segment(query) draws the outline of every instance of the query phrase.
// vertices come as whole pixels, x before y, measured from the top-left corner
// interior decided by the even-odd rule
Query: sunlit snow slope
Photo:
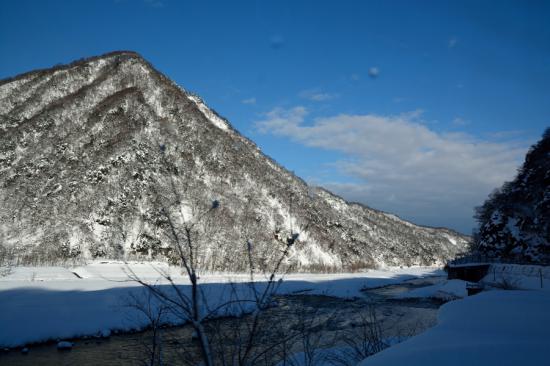
[[[450,230],[420,227],[362,205],[349,203],[323,189],[314,189],[262,153],[254,143],[242,136],[200,99],[177,86],[134,52],[116,52],[45,70],[34,71],[0,82],[0,244],[5,254],[9,250],[25,262],[54,262],[60,258],[173,258],[166,219],[159,209],[168,208],[179,226],[183,221],[197,220],[196,255],[199,266],[209,269],[240,270],[247,267],[246,241],[251,240],[255,263],[271,263],[279,254],[290,231],[301,234],[290,252],[289,263],[295,270],[345,270],[386,265],[432,264],[453,256],[464,248],[468,238]],[[205,215],[213,200],[219,200],[219,208]]]

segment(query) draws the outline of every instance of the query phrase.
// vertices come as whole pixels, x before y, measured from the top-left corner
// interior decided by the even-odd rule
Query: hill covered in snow
[[[502,187],[494,192],[477,211],[477,219],[479,223],[479,231],[475,239],[475,250],[488,256],[537,263],[550,263],[550,128],[545,131],[541,140],[530,149],[517,176],[513,181],[505,183]]]
[[[176,258],[170,242],[170,225],[161,209],[167,210],[176,218],[175,227],[184,222],[194,222],[196,258],[199,267],[211,270],[241,270],[248,267],[247,241],[251,247],[254,261],[264,266],[279,257],[289,235],[299,233],[287,262],[295,270],[346,270],[389,265],[427,265],[441,262],[464,250],[468,238],[451,230],[418,226],[360,204],[350,203],[322,188],[313,188],[263,154],[255,144],[240,134],[198,97],[184,90],[157,71],[137,53],[115,52],[48,69],[30,72],[0,82],[0,258],[14,258],[23,263],[43,263],[86,258],[138,259]],[[215,201],[216,210],[209,210]]]

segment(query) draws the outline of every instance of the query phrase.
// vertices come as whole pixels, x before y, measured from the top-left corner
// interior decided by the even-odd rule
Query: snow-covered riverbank
[[[491,267],[489,273],[482,281],[489,287],[488,291],[443,305],[438,312],[438,324],[424,333],[385,350],[365,360],[360,366],[381,366],[404,365],[412,366],[441,365],[478,365],[491,366],[542,365],[548,363],[548,345],[550,345],[550,334],[548,330],[550,323],[550,286],[547,276],[549,267],[510,265],[497,265]],[[443,288],[459,295],[464,285],[453,280],[446,283],[411,291],[400,295],[402,297],[434,296]]]
[[[179,273],[179,269],[160,263],[130,263],[128,267],[122,262],[95,262],[84,266],[72,268],[56,267],[15,267],[9,275],[0,278],[0,347],[15,347],[42,341],[108,334],[112,331],[130,331],[140,329],[147,325],[146,318],[131,306],[133,296],[144,297],[144,291],[140,285],[128,280],[127,269],[131,269],[142,279],[161,286],[166,285],[158,271],[167,272],[184,291],[189,291],[189,281]],[[341,297],[357,297],[361,289],[378,287],[401,282],[412,278],[439,275],[444,272],[436,268],[424,267],[407,268],[390,268],[359,273],[339,274],[292,274],[285,276],[278,292],[282,294],[298,293],[317,294]],[[211,309],[233,297],[235,289],[239,292],[239,298],[251,297],[250,287],[246,283],[250,278],[245,274],[203,274],[200,280]],[[256,279],[260,289],[265,283],[265,279],[260,275]],[[224,312],[235,313],[236,308],[226,308]],[[171,319],[175,324],[182,319]]]

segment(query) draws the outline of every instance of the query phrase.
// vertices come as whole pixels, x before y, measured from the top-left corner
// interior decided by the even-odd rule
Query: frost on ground
[[[69,269],[61,267],[17,267],[7,276],[0,278],[0,347],[16,347],[31,343],[88,336],[103,336],[111,331],[129,331],[141,329],[147,325],[145,317],[130,305],[133,301],[132,296],[144,299],[145,293],[142,287],[136,283],[128,280],[127,267],[121,262],[96,262],[88,265]],[[361,289],[383,286],[422,276],[441,275],[442,271],[429,267],[411,267],[413,268],[374,270],[362,273],[342,274],[288,274],[281,284],[278,292],[282,294],[298,293],[317,294],[342,297],[359,297]],[[208,305],[212,309],[235,296],[241,299],[252,299],[251,287],[247,284],[249,277],[244,274],[211,274],[202,275],[200,280]],[[180,274],[179,269],[162,263],[133,263],[128,266],[143,280],[168,288],[166,281],[161,281],[160,271],[169,274],[184,291],[189,291],[189,282]],[[235,314],[241,311],[240,306],[222,308],[218,315]],[[166,320],[174,324],[183,323],[185,319],[173,317]],[[257,279],[257,287],[261,289],[266,280],[259,275]]]
[[[489,291],[445,304],[440,309],[438,315],[438,324],[426,332],[362,361],[361,366],[418,365],[528,365],[547,364],[548,356],[550,314],[548,310],[550,303],[550,281],[546,276],[549,270],[546,266],[493,265],[482,282]],[[464,281],[452,280],[431,286],[412,290],[397,297],[437,297],[445,293],[464,296]],[[509,291],[494,289],[503,282],[518,289]]]

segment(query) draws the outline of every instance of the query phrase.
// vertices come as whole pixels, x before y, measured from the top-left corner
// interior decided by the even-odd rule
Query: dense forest
[[[525,161],[514,180],[506,183],[491,194],[484,204],[476,209],[476,218],[480,226],[474,237],[474,251],[491,257],[538,263],[550,263],[550,128],[547,128],[539,142],[532,146],[526,156]]]

